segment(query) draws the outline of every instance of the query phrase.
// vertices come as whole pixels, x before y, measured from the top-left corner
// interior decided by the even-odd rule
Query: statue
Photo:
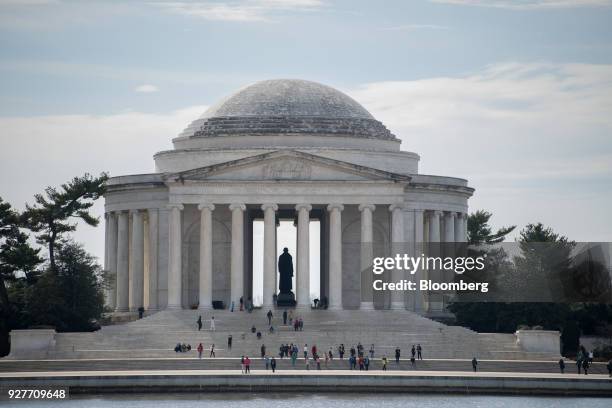
[[[292,290],[293,266],[292,257],[289,253],[288,248],[284,248],[283,251],[278,260],[278,268],[280,276],[279,283],[279,294],[277,300],[277,306],[295,306],[295,296]]]

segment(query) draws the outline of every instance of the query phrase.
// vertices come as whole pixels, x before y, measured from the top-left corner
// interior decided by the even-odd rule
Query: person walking
[[[313,358],[317,355],[317,348],[315,344],[314,343],[311,350]]]
[[[411,350],[411,354],[412,358],[415,358],[416,354],[416,350],[415,345],[412,345]]]
[[[396,347],[395,352],[395,359],[397,364],[399,364],[401,351],[399,347]]]
[[[211,343],[210,353],[209,357],[214,357],[212,358],[216,357],[215,352],[215,347],[214,342],[212,345]]]
[[[272,372],[275,373],[275,371],[277,364],[275,357],[273,356],[270,363],[271,365]]]
[[[250,374],[250,367],[251,361],[247,355],[245,358],[245,372],[246,374]]]
[[[261,356],[263,359],[266,355],[266,349],[265,344],[262,344],[260,349],[261,351]]]
[[[292,325],[293,323],[293,311],[291,310],[290,309],[288,315],[289,325]]]
[[[198,331],[201,331],[202,327],[202,319],[201,315],[200,315],[197,320]]]
[[[241,357],[241,373],[244,374],[245,372],[245,359],[244,355],[242,356]]]
[[[364,361],[365,370],[368,371],[369,371],[370,359],[368,356],[365,356]]]
[[[306,356],[304,360],[305,360],[305,369],[308,370],[310,369],[310,363],[308,357]]]
[[[382,369],[383,371],[387,371],[387,368],[388,360],[386,356],[383,356],[382,361]]]
[[[239,300],[239,311],[241,311],[241,313],[244,309],[244,300],[242,296],[241,296]]]
[[[265,365],[266,372],[268,370],[270,363],[270,359],[266,354],[264,357]]]
[[[477,361],[476,357],[473,357],[472,362],[472,367],[474,372],[478,371],[477,370],[478,361]]]
[[[273,314],[271,310],[270,309],[266,315],[268,319],[268,325],[271,325],[271,321],[272,321]]]
[[[370,355],[370,358],[374,358],[375,351],[374,347],[374,343],[373,345],[372,343],[369,351]]]
[[[216,330],[215,325],[215,320],[214,316],[211,316],[210,330],[213,331],[215,331]]]
[[[338,350],[340,358],[341,359],[343,359],[345,352],[345,348],[344,344],[340,344],[339,348],[338,346]]]
[[[305,344],[303,350],[303,354],[305,359],[309,358],[308,357],[308,348],[307,344]]]
[[[200,359],[202,358],[203,348],[202,342],[201,344],[200,342],[197,348],[198,356],[199,360]]]
[[[559,365],[560,373],[563,374],[565,369],[565,363],[563,359],[564,358],[561,358],[558,363]]]
[[[588,375],[589,361],[588,359],[583,359],[582,363],[582,367],[585,375]]]
[[[332,347],[330,347],[328,353],[329,360],[333,360],[333,356]]]
[[[424,359],[422,357],[422,348],[420,344],[418,344],[417,347],[417,358],[420,360]]]
[[[411,367],[414,368],[415,368],[416,362],[414,355],[411,355],[410,361],[411,363]]]
[[[291,356],[292,366],[295,367],[297,358],[298,356],[298,352],[296,348],[294,348],[291,353]]]
[[[288,315],[287,310],[284,310],[283,313],[283,325],[287,325],[287,321]]]
[[[228,349],[229,350],[231,350],[232,346],[232,335],[228,335],[227,343]]]
[[[317,354],[315,361],[316,361],[317,370],[321,370],[320,358]]]

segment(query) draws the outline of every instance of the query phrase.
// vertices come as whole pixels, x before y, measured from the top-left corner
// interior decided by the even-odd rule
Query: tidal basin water
[[[603,398],[571,397],[488,396],[443,395],[429,394],[304,394],[276,393],[266,394],[228,393],[209,394],[140,394],[74,396],[69,400],[57,401],[1,401],[0,405],[12,407],[67,407],[110,408],[211,408],[215,407],[232,408],[270,408],[274,406],[284,406],[294,408],[328,408],[335,407],[358,408],[365,407],[388,408],[480,408],[545,408],[570,407],[609,408],[612,404],[612,399]]]

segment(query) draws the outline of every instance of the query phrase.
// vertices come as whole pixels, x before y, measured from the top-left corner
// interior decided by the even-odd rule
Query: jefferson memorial
[[[401,141],[354,99],[328,86],[308,81],[283,79],[258,82],[244,88],[206,111],[173,140],[173,149],[154,155],[156,173],[112,177],[108,182],[105,197],[106,238],[105,267],[115,279],[107,294],[107,304],[118,313],[167,309],[212,309],[213,303],[227,307],[253,297],[254,278],[253,223],[263,221],[262,266],[263,308],[272,308],[278,291],[277,228],[280,218],[296,222],[297,253],[293,254],[295,275],[296,308],[311,308],[311,221],[319,222],[319,294],[329,309],[396,309],[424,313],[443,311],[444,299],[403,292],[377,292],[372,289],[373,274],[370,267],[373,256],[387,256],[400,251],[418,256],[432,243],[466,242],[468,200],[474,192],[465,179],[418,174],[419,154],[399,149]],[[393,282],[405,277],[393,270],[383,279]]]

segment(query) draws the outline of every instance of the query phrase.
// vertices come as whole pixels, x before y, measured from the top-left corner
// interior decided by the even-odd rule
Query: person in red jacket
[[[316,345],[313,345],[311,350],[313,358],[317,355],[317,349]]]
[[[200,358],[201,360],[203,351],[203,346],[200,342],[197,348],[199,360]]]
[[[246,357],[244,362],[245,366],[245,373],[248,374],[250,373],[250,367],[251,361],[248,356]]]

